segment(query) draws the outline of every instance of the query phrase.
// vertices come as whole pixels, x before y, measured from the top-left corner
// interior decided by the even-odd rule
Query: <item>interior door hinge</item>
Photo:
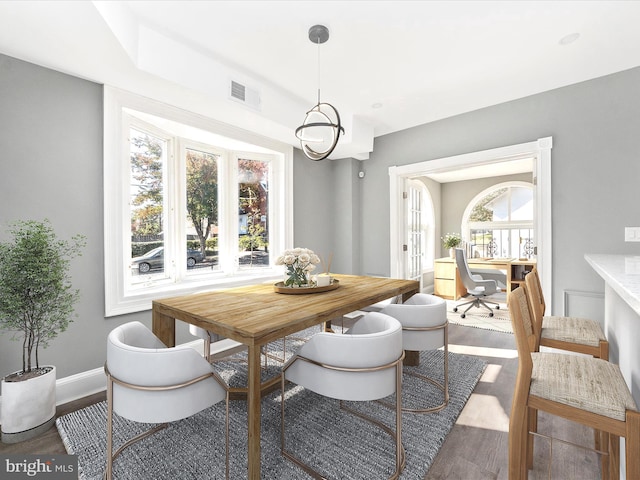
[[[408,251],[408,247],[405,243],[403,246],[403,250],[404,252]]]
[[[402,197],[403,199],[407,199],[408,198],[408,194],[407,192],[403,192]]]

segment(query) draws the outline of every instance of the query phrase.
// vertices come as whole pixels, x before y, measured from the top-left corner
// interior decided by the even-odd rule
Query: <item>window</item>
[[[162,104],[111,89],[105,89],[105,293],[107,316],[149,309],[152,299],[282,277],[270,252],[283,250],[292,243],[291,202],[284,201],[291,196],[292,147]]]
[[[533,186],[525,182],[513,182],[496,185],[484,191],[473,199],[468,206],[463,217],[463,234],[471,249],[471,255],[481,257],[528,258],[533,256],[534,239],[533,218]]]

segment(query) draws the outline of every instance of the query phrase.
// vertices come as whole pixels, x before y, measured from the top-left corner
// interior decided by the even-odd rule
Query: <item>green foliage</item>
[[[197,233],[199,240],[198,249],[205,253],[206,243],[212,229],[218,223],[218,182],[217,155],[192,150],[188,150],[186,160],[187,180],[186,184],[187,192],[187,210],[189,218]]]
[[[132,221],[135,225],[135,232],[139,235],[159,234],[163,228],[162,222],[163,210],[163,175],[162,152],[163,146],[159,139],[133,130],[131,134],[131,172],[137,191],[132,200]]]
[[[13,339],[23,338],[23,372],[30,372],[32,368],[32,357],[35,352],[35,368],[39,368],[38,347],[48,347],[49,341],[67,328],[74,310],[74,305],[79,297],[79,291],[72,288],[69,275],[70,259],[81,255],[81,250],[86,244],[85,236],[77,235],[67,241],[57,239],[49,220],[42,221],[17,221],[10,225],[9,232],[13,237],[12,241],[0,243],[0,330],[14,331]]]
[[[132,259],[137,257],[142,256],[146,253],[156,248],[164,245],[164,242],[160,240],[161,241],[149,242],[132,242],[131,245],[132,255]]]
[[[493,210],[488,209],[486,206],[488,204],[493,200],[507,191],[507,188],[502,188],[486,196],[479,200],[473,208],[468,221],[477,222],[487,222],[493,220]]]
[[[164,242],[161,240],[158,241],[150,242],[131,242],[131,254],[132,258],[143,256],[146,253],[158,247],[164,246]],[[218,246],[218,237],[208,238],[206,242],[206,249],[207,255],[217,252]],[[200,250],[200,240],[187,240],[187,249]]]
[[[443,246],[448,249],[458,247],[461,243],[462,242],[461,237],[459,234],[455,233],[447,233],[443,238],[442,236]]]

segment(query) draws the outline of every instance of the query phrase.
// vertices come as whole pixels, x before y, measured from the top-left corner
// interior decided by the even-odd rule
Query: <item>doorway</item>
[[[494,167],[530,158],[532,162],[534,193],[534,227],[536,235],[535,249],[538,268],[545,298],[552,299],[551,259],[552,255],[551,218],[551,159],[552,137],[545,137],[532,142],[498,148],[389,168],[390,182],[390,246],[391,276],[395,278],[407,278],[407,261],[404,249],[406,234],[408,228],[405,201],[403,193],[407,191],[409,181],[413,178],[463,170],[468,168],[479,169],[484,174]]]

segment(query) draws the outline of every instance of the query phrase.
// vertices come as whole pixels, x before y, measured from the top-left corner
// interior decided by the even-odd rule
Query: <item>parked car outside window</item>
[[[164,268],[164,247],[158,247],[151,250],[142,256],[133,258],[131,263],[131,267],[139,270],[139,273],[146,273],[153,269],[160,269]],[[206,257],[198,250],[189,249],[187,252],[187,266],[190,268],[195,266],[197,262],[202,262]]]

